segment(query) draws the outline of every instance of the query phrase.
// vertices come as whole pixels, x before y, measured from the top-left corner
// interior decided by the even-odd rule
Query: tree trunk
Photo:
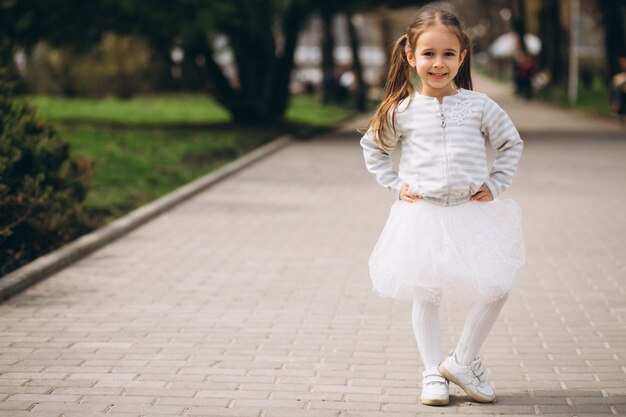
[[[167,91],[175,91],[180,89],[179,81],[175,79],[172,73],[172,69],[175,64],[170,55],[171,51],[168,44],[166,45],[161,45],[158,47],[153,44],[154,52],[153,60],[155,61],[155,65],[158,70],[158,76],[156,84],[161,89]]]
[[[360,43],[356,29],[356,28],[352,21],[352,14],[348,11],[346,15],[349,33],[350,42],[352,54],[353,68],[357,83],[356,106],[359,111],[364,111],[366,106],[367,87],[364,80],[363,68],[360,57],[359,49]]]
[[[239,92],[235,90],[219,65],[214,58],[213,48],[204,34],[197,34],[196,37],[188,41],[183,45],[186,55],[195,56],[201,53],[205,58],[205,64],[196,68],[199,74],[209,87],[213,95],[218,102],[228,109],[229,112],[234,115],[237,110],[237,106],[239,99]]]
[[[526,13],[525,0],[512,0],[512,25],[518,36],[520,50],[527,53],[527,49],[524,40],[524,36],[526,32]]]
[[[239,84],[238,117],[244,117],[239,120],[243,123],[249,120],[253,124],[260,124],[273,121],[272,110],[268,104],[273,93],[272,86],[276,50],[274,37],[272,31],[273,26],[272,11],[270,0],[261,0],[250,3],[255,5],[247,12],[251,14],[246,30],[236,27],[228,35],[232,46],[236,64]]]
[[[276,62],[272,87],[273,94],[271,102],[270,102],[274,112],[277,116],[276,120],[282,121],[289,103],[291,74],[294,66],[294,59],[297,40],[301,27],[305,20],[306,15],[299,2],[292,2],[283,19],[283,23],[284,45],[282,55],[277,58]]]
[[[227,32],[234,52],[239,84],[237,88],[233,87],[213,57],[213,52],[208,41],[204,41],[203,55],[206,59],[206,64],[203,70],[205,78],[217,100],[229,110],[235,123],[246,125],[269,125],[283,122],[290,95],[289,88],[298,34],[302,24],[307,16],[306,12],[298,1],[290,3],[284,15],[282,25],[284,41],[281,53],[276,52],[276,41],[272,32],[273,20],[269,11],[256,10],[256,25],[248,31],[235,30]]]
[[[336,91],[337,77],[335,72],[334,49],[335,44],[332,25],[333,21],[334,12],[325,2],[324,5],[321,9],[320,15],[322,20],[322,31],[323,29],[322,43],[322,103],[329,103],[334,99]]]
[[[626,56],[626,43],[625,39],[626,35],[624,21],[624,6],[621,5],[622,2],[615,0],[600,0],[598,6],[601,12],[603,21],[603,25],[605,29],[605,50],[607,71],[606,75],[608,80],[621,71],[617,61],[618,57],[622,56]]]
[[[383,45],[383,49],[385,53],[385,65],[384,74],[381,78],[380,87],[384,87],[386,82],[386,75],[388,71],[390,65],[391,57],[391,46],[395,43],[395,39],[393,37],[393,24],[391,16],[387,10],[382,10],[380,14],[380,29],[382,33]]]
[[[13,59],[13,51],[9,46],[4,50],[0,51],[0,82],[3,82],[11,88],[12,93],[17,94],[26,92],[26,89],[17,67]]]
[[[480,0],[473,6],[479,8],[478,13],[483,16],[486,21],[487,29],[484,41],[487,47],[498,37],[508,30],[507,26],[500,15],[500,9],[509,6],[507,3],[503,3],[502,0],[491,2],[487,2]]]
[[[243,53],[236,59],[239,84],[236,89],[225,75],[223,70],[215,60],[213,50],[208,40],[204,34],[200,34],[184,45],[186,66],[184,75],[194,74],[206,85],[216,100],[226,108],[231,115],[235,123],[246,125],[265,125],[275,121],[275,117],[271,114],[271,110],[267,103],[269,87],[263,88],[269,83],[268,78],[267,63],[255,62],[252,57],[247,62]],[[254,44],[248,44],[246,38],[249,34],[243,33],[232,37],[238,48],[263,48]],[[200,66],[195,57],[201,55],[204,59],[204,64]],[[253,81],[255,73],[258,77],[256,85]],[[193,70],[188,67],[193,66]]]
[[[551,73],[551,83],[558,84],[563,79],[563,62],[565,58],[563,55],[561,44],[563,38],[562,33],[562,28],[560,20],[559,0],[547,0],[542,3],[542,6],[539,12],[540,36],[542,43],[542,49],[540,55],[541,67],[549,69]]]
[[[183,60],[181,63],[182,77],[183,83],[181,87],[185,90],[190,91],[201,91],[205,86],[205,81],[202,72],[202,66],[198,64],[197,58],[204,56],[204,54],[195,48],[185,51],[185,55]]]

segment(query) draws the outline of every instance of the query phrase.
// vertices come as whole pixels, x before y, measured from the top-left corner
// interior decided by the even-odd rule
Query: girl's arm
[[[493,149],[497,152],[489,177],[485,182],[494,199],[502,193],[507,188],[511,185],[522,153],[523,146],[523,142],[517,130],[509,117],[500,106],[492,100],[488,98],[486,102],[481,125],[481,132],[488,138]]]
[[[399,198],[403,183],[394,169],[389,153],[386,152],[379,148],[373,140],[373,132],[369,131],[361,138],[360,143],[363,149],[366,167],[368,171],[374,174],[378,183],[391,191],[395,198]]]

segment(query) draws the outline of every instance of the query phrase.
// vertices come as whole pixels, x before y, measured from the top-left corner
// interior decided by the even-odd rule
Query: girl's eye
[[[445,53],[445,56],[455,56],[455,53],[453,52],[449,52]]]
[[[432,52],[424,52],[423,55],[426,56],[434,56],[434,53]]]

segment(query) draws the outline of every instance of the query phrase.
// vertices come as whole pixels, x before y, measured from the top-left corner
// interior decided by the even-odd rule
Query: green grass
[[[610,93],[600,76],[596,76],[588,87],[579,82],[577,102],[573,104],[569,102],[568,93],[568,88],[566,84],[560,85],[550,85],[544,89],[536,93],[536,97],[554,105],[566,108],[573,108],[603,115],[612,115],[610,103]],[[472,69],[496,82],[511,84],[510,76],[500,77],[487,71],[484,67],[476,66]]]
[[[110,220],[212,170],[272,138],[271,132],[257,130],[233,129],[217,129],[212,131],[173,129],[115,129],[80,125],[78,126],[59,126],[58,130],[62,138],[70,143],[72,154],[78,157],[85,157],[93,161],[93,175],[85,206],[92,224]]]
[[[62,138],[70,143],[72,155],[92,160],[93,174],[85,206],[89,223],[95,227],[119,216],[213,170],[281,134],[286,128],[292,131],[315,131],[335,124],[353,113],[351,108],[332,105],[321,105],[311,96],[293,96],[287,114],[288,126],[259,129],[245,128],[230,124],[230,115],[208,96],[173,95],[142,97],[129,100],[111,99],[99,100],[36,96],[27,99],[37,107],[40,115],[53,123]]]
[[[200,124],[226,122],[230,121],[230,116],[216,101],[207,96],[187,95],[174,95],[170,96],[144,96],[125,100],[114,98],[96,99],[74,98],[67,98],[52,96],[40,96],[28,97],[28,101],[37,107],[42,117],[53,122],[63,121],[67,122],[72,121],[119,123],[138,125]]]
[[[286,116],[287,120],[293,123],[303,124],[308,126],[319,127],[331,126],[342,120],[346,119],[349,115],[353,113],[353,109],[347,107],[332,104],[322,105],[310,96],[296,96],[292,98]]]
[[[537,95],[542,99],[559,106],[567,108],[574,108],[599,114],[608,115],[612,114],[610,103],[609,92],[600,80],[594,80],[591,86],[587,87],[581,84],[578,90],[578,95],[577,102],[573,104],[569,102],[567,86],[562,85],[551,86]]]
[[[101,99],[67,98],[51,96],[35,96],[27,97],[28,101],[37,107],[41,116],[52,122],[89,122],[119,124],[127,124],[143,126],[201,125],[230,122],[232,117],[217,102],[208,96],[194,95],[172,95],[170,96],[144,96],[126,100],[114,98]],[[285,118],[290,122],[315,127],[330,126],[344,119],[352,113],[351,108],[330,104],[321,106],[313,96],[293,96]]]

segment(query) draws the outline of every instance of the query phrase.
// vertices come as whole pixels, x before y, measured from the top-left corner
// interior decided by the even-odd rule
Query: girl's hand
[[[400,200],[411,203],[415,202],[417,200],[423,198],[420,196],[415,194],[409,193],[408,188],[409,190],[409,186],[406,184],[404,184],[401,189],[400,198]]]
[[[482,201],[484,202],[493,200],[493,196],[488,187],[484,184],[482,184],[478,191],[473,195],[471,196],[470,200],[475,201]]]

